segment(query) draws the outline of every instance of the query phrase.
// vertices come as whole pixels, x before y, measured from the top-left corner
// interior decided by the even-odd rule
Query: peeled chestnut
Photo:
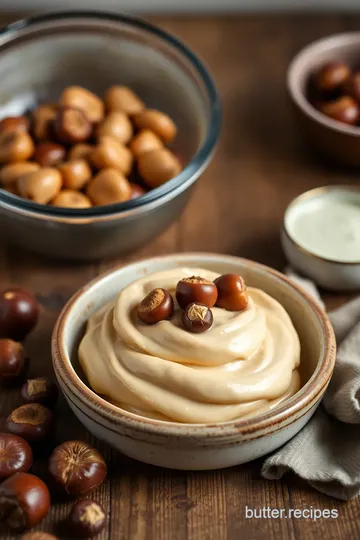
[[[129,146],[135,157],[138,158],[142,154],[150,151],[157,150],[163,148],[164,144],[161,140],[155,133],[148,129],[143,129],[133,138]]]
[[[60,191],[56,197],[51,201],[51,205],[66,208],[88,208],[92,207],[91,199],[84,194],[82,192],[70,189],[65,189]]]
[[[32,132],[36,140],[47,140],[51,139],[53,124],[57,114],[57,107],[54,105],[45,105],[41,105],[32,111]]]
[[[54,535],[41,531],[35,531],[37,532],[33,532],[27,533],[23,536],[22,535],[20,540],[59,540],[59,538],[54,536]]]
[[[97,126],[96,133],[97,137],[104,136],[109,136],[113,137],[117,140],[123,144],[127,144],[131,139],[133,135],[133,127],[131,122],[126,114],[122,112],[118,111],[114,111],[107,115],[103,121]]]
[[[95,536],[101,532],[104,529],[106,521],[106,516],[105,511],[101,504],[94,500],[90,499],[83,499],[76,502],[75,503],[72,508],[68,519],[69,527],[73,535],[77,537],[82,537],[86,538]]]
[[[180,173],[181,169],[180,163],[176,156],[167,148],[164,147],[159,149],[141,153],[138,157],[137,165],[139,174],[145,183],[151,188],[155,188],[165,183]]]
[[[0,380],[9,380],[14,379],[23,375],[26,365],[26,356],[25,351],[21,343],[12,340],[7,338],[2,338],[0,341]]]
[[[46,407],[37,403],[28,403],[17,408],[9,415],[6,421],[6,429],[10,432],[15,434],[31,442],[36,442],[45,440],[51,434],[54,424],[54,418],[52,412]]]
[[[59,170],[62,176],[64,188],[75,190],[81,190],[90,180],[92,176],[92,172],[90,167],[88,163],[85,159],[77,159],[61,164]]]
[[[223,274],[214,281],[218,291],[218,296],[216,306],[229,311],[241,311],[247,308],[248,304],[248,295],[245,283],[241,276],[234,274]]]
[[[21,396],[23,400],[27,403],[38,403],[47,407],[52,408],[55,404],[57,400],[58,396],[58,389],[55,383],[44,377],[40,377],[36,378],[28,379],[24,384],[21,390]]]
[[[62,176],[56,168],[52,167],[46,167],[20,178],[17,182],[17,187],[21,196],[40,204],[47,204],[58,194],[62,186]]]
[[[25,440],[13,434],[4,433],[0,433],[0,480],[9,477],[18,472],[27,472],[31,466],[33,461],[33,456],[31,448]]]
[[[144,324],[153,324],[165,320],[170,319],[174,310],[174,302],[172,297],[168,290],[161,288],[156,288],[149,293],[142,301],[139,305],[137,311],[138,317]]]
[[[65,107],[69,107],[82,110],[91,123],[98,123],[104,118],[104,103],[96,94],[80,86],[72,86],[64,89],[60,98],[60,104]]]
[[[352,125],[356,124],[360,116],[360,111],[359,107],[356,102],[352,97],[346,96],[341,97],[332,101],[322,103],[319,108],[322,113],[331,118],[340,122]]]
[[[162,140],[166,143],[168,143],[172,141],[176,135],[177,129],[176,125],[172,119],[166,114],[161,111],[154,109],[145,109],[139,113],[134,116],[134,121],[136,125],[139,129],[148,129],[155,133]]]
[[[87,141],[90,137],[92,133],[92,125],[83,110],[72,107],[65,107],[58,110],[54,123],[54,132],[59,141],[65,144],[73,144]]]
[[[105,461],[97,450],[84,442],[75,440],[65,442],[56,448],[51,455],[49,461],[49,470],[50,474],[60,488],[67,494],[73,496],[82,496],[87,494],[94,490],[102,483],[106,476],[107,470]]]
[[[108,136],[101,136],[97,145],[89,156],[92,163],[97,169],[104,169],[109,168],[116,169],[126,176],[130,173],[133,163],[133,156],[130,150],[124,145],[112,137]]]
[[[39,313],[39,307],[37,301],[30,293],[20,289],[15,288],[11,288],[0,292],[0,337],[7,337],[19,341],[23,340],[29,332],[33,329],[37,322]]]
[[[348,79],[350,75],[350,70],[348,66],[343,62],[337,61],[339,62],[330,62],[321,67],[318,71],[315,76],[315,84],[318,90],[327,92],[335,90],[343,85]]]
[[[48,142],[43,142],[38,144],[35,149],[34,160],[38,163],[43,167],[52,167],[57,165],[64,161],[66,156],[66,152],[65,147],[56,143]]]
[[[0,164],[22,162],[28,160],[33,155],[34,149],[34,144],[29,134],[24,131],[4,131],[0,133]]]
[[[128,180],[120,171],[112,168],[108,168],[100,171],[92,180],[88,185],[86,191],[87,195],[94,204],[99,206],[123,202],[128,201],[131,197],[131,188]]]
[[[190,303],[185,309],[182,316],[182,321],[185,329],[193,333],[202,333],[210,329],[213,323],[213,315],[211,309],[207,306],[203,304],[197,303]]]
[[[50,496],[48,488],[42,480],[36,476],[23,472],[19,472],[4,481],[0,486],[0,521],[13,530],[21,530],[34,527],[47,515],[50,507]]]
[[[30,126],[29,118],[25,116],[13,116],[11,117],[7,117],[3,118],[0,122],[0,131],[28,131]]]
[[[145,105],[141,99],[129,88],[125,86],[113,86],[107,90],[104,97],[106,106],[109,111],[121,111],[131,116],[132,115],[139,113],[144,109],[145,109]]]
[[[194,302],[206,305],[210,308],[214,306],[217,300],[218,294],[217,289],[213,282],[210,281],[199,276],[192,276],[188,278],[185,278],[178,282],[176,289],[176,298],[179,305],[184,310],[189,304]]]

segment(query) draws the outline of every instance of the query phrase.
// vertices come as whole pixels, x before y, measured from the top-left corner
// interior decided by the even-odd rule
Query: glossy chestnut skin
[[[331,118],[340,122],[351,125],[355,125],[359,119],[360,115],[360,110],[358,105],[355,100],[351,97],[347,96],[343,96],[333,101],[325,102],[319,105],[319,109],[322,113]]]
[[[352,74],[346,83],[344,87],[344,93],[349,96],[353,98],[359,105],[360,103],[360,73],[359,71]]]
[[[210,329],[213,323],[213,315],[211,309],[206,306],[206,305],[198,303],[190,303],[185,309],[182,316],[182,321],[185,329],[190,332],[195,333],[202,333]]]
[[[59,540],[59,538],[54,536],[54,535],[41,531],[37,531],[35,532],[30,532],[23,535],[20,540]]]
[[[52,167],[57,165],[61,163],[65,160],[66,154],[66,149],[61,145],[56,143],[50,142],[42,142],[37,145],[35,149],[34,157],[34,161],[38,163],[43,167]]]
[[[65,107],[58,110],[54,123],[54,131],[55,135],[59,141],[65,144],[74,144],[87,141],[92,136],[92,125],[84,112],[80,109]]]
[[[21,389],[21,396],[23,400],[27,403],[38,403],[47,407],[52,408],[55,404],[57,400],[58,396],[58,389],[55,383],[44,377],[37,377],[39,378],[28,379],[24,384]]]
[[[218,292],[218,298],[216,304],[216,306],[224,309],[228,311],[241,311],[247,308],[248,304],[248,295],[245,283],[241,276],[234,274],[223,274],[213,282],[217,286]]]
[[[0,292],[0,337],[7,337],[19,341],[23,340],[29,332],[33,329],[37,322],[39,313],[39,307],[37,301],[30,293],[20,289],[15,288],[11,288]]]
[[[102,483],[106,476],[107,470],[105,461],[97,450],[86,443],[81,441],[74,440],[65,442],[57,447],[50,456],[49,463],[49,472],[58,487],[67,495],[76,497],[86,495],[95,489]]]
[[[330,92],[339,88],[344,85],[350,76],[350,70],[348,65],[343,62],[338,61],[334,61],[326,64],[319,69],[315,76],[315,85],[318,90],[326,92]]]
[[[24,116],[14,116],[8,117],[3,118],[0,122],[0,131],[29,131],[30,125],[30,121],[28,117]]]
[[[17,435],[31,442],[36,442],[43,441],[49,437],[52,432],[54,425],[54,418],[52,413],[49,409],[38,403],[28,403],[17,408],[9,415],[6,421],[6,428],[9,432]]]
[[[154,324],[163,320],[171,319],[174,309],[174,302],[172,297],[168,290],[161,288],[156,288],[151,291],[142,301],[139,305],[137,310],[138,318],[145,324]]]
[[[192,276],[188,278],[185,278],[178,282],[176,289],[176,298],[179,305],[184,310],[190,303],[198,303],[203,304],[210,308],[214,306],[217,300],[218,293],[216,287],[213,282],[210,281],[199,276]]]
[[[90,538],[97,535],[104,529],[106,521],[106,514],[104,509],[101,504],[94,500],[90,499],[83,499],[74,503],[70,513],[68,521],[70,530],[75,537],[79,537]]]
[[[26,367],[26,354],[24,348],[21,343],[3,337],[0,341],[0,380],[2,381],[15,379],[22,376]]]
[[[4,433],[0,433],[0,481],[18,472],[27,472],[33,463],[33,456],[31,448],[25,440],[13,434]]]
[[[0,486],[0,520],[12,530],[21,530],[34,527],[47,515],[50,507],[50,496],[48,488],[40,478],[28,473],[19,472],[4,481]]]

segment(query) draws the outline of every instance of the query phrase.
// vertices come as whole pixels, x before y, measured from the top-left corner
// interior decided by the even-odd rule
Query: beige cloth
[[[334,373],[321,405],[307,425],[290,441],[274,454],[267,458],[262,468],[262,475],[268,479],[280,479],[288,470],[293,472],[321,492],[339,499],[347,500],[358,495],[360,491],[360,324],[360,296],[329,315],[337,338],[338,350]],[[311,293],[321,302],[320,298],[312,283],[288,272],[288,275]]]

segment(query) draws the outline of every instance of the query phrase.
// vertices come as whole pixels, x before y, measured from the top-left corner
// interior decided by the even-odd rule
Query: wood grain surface
[[[199,182],[192,199],[181,219],[159,238],[126,260],[103,261],[94,265],[77,265],[51,261],[7,247],[4,239],[0,244],[0,288],[12,285],[28,288],[36,294],[43,308],[38,328],[27,341],[33,374],[51,374],[50,335],[59,310],[69,296],[96,274],[127,261],[159,254],[192,250],[212,251],[248,257],[282,269],[285,263],[279,240],[279,229],[285,207],[294,196],[311,188],[327,184],[357,182],[357,173],[332,168],[312,157],[299,139],[289,109],[285,85],[286,69],[291,58],[301,47],[318,37],[344,30],[359,29],[360,16],[266,16],[203,18],[155,18],[156,22],[185,40],[205,61],[216,78],[223,104],[223,130],[216,157]],[[106,457],[109,467],[108,479],[95,494],[108,510],[108,525],[98,540],[226,540],[256,539],[261,540],[320,539],[334,540],[360,538],[360,499],[343,504],[322,495],[290,476],[279,482],[264,481],[260,475],[261,460],[222,471],[190,473],[166,470],[138,463],[119,454],[93,439],[72,415],[62,399],[58,407],[58,429],[54,443],[73,438],[81,438],[95,444]],[[339,509],[339,519],[246,519],[245,507]],[[55,500],[51,511],[39,528],[68,538],[61,525],[71,505]],[[0,392],[0,430],[8,413],[19,401],[18,390]],[[36,460],[35,473],[45,475],[47,457],[52,447],[50,442]],[[344,301],[342,296],[326,295],[327,305],[332,306]],[[0,539],[14,538],[1,530]]]

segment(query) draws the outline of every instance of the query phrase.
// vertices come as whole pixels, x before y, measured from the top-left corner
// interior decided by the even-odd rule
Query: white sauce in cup
[[[289,207],[285,216],[285,227],[290,237],[302,248],[313,254],[332,261],[349,262],[360,262],[360,191],[349,190],[345,188],[320,192],[318,196],[297,200],[295,204]]]

